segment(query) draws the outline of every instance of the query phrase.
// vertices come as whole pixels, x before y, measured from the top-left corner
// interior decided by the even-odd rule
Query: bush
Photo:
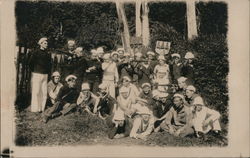
[[[190,44],[193,49],[197,54],[197,59],[195,63],[195,83],[197,88],[200,93],[204,98],[207,104],[207,106],[217,110],[222,114],[222,122],[227,124],[228,120],[228,84],[227,79],[229,69],[228,56],[228,51],[226,39],[226,35],[216,34],[214,35],[206,36],[202,36],[194,40]]]

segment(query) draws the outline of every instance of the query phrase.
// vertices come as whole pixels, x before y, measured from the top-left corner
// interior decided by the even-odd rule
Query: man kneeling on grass
[[[98,109],[97,108],[97,107],[99,103],[99,98],[90,91],[90,87],[88,83],[83,83],[81,87],[81,91],[79,96],[77,100],[77,104],[79,109],[78,109],[80,113],[84,111],[86,111],[90,114],[94,115],[96,114]]]
[[[160,124],[160,128],[169,133],[175,136],[184,137],[188,135],[194,134],[194,130],[192,127],[192,117],[193,117],[191,109],[184,104],[184,96],[180,94],[175,94],[173,97],[173,105],[170,109],[166,114],[165,116],[165,120]]]
[[[62,87],[59,91],[58,95],[55,101],[55,103],[52,107],[47,109],[44,113],[43,120],[43,122],[47,123],[49,119],[52,119],[61,115],[65,115],[64,116],[67,114],[77,106],[76,104],[76,100],[79,94],[79,93],[75,87],[77,77],[73,75],[68,75],[70,76],[67,76],[65,80],[66,80],[67,84]]]

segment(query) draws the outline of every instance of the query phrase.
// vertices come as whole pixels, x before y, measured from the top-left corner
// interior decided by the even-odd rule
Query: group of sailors
[[[145,54],[138,52],[131,54],[126,52],[121,48],[106,54],[102,46],[91,50],[89,55],[83,51],[83,47],[75,47],[76,43],[72,40],[68,41],[68,51],[65,53],[64,62],[58,70],[53,72],[51,76],[51,80],[47,83],[49,74],[52,68],[51,55],[47,52],[48,42],[47,38],[41,38],[38,43],[40,48],[32,53],[29,59],[29,64],[32,71],[32,91],[31,112],[42,112],[42,120],[45,124],[50,120],[60,116],[73,112],[80,115],[84,112],[99,117],[104,120],[109,129],[108,137],[111,139],[118,138],[129,137],[146,140],[151,133],[165,131],[177,137],[194,136],[204,138],[207,133],[212,133],[213,135],[220,136],[221,128],[219,120],[221,116],[219,112],[206,106],[204,99],[198,93],[194,83],[194,70],[193,60],[196,58],[192,52],[187,52],[182,60],[180,53],[174,53],[169,55],[159,54],[149,51]]]

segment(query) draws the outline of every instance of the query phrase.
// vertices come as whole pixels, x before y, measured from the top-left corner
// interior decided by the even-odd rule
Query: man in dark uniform
[[[44,123],[47,123],[49,119],[52,119],[61,115],[65,115],[64,116],[77,107],[76,100],[77,102],[77,98],[79,95],[79,91],[75,88],[76,82],[77,77],[73,75],[70,75],[66,77],[66,79],[67,85],[65,85],[60,89],[57,97],[55,101],[55,103],[52,107],[47,109],[44,113],[43,120]]]
[[[73,40],[69,40],[67,44],[67,48],[64,50],[63,51],[63,60],[64,60],[61,66],[62,72],[62,74],[63,78],[64,78],[70,74],[73,74],[74,72],[76,62],[77,58],[75,51],[76,45],[75,46],[75,41]]]
[[[31,53],[29,57],[28,62],[30,68],[32,72],[31,85],[32,89],[31,106],[31,112],[42,112],[45,110],[45,106],[47,98],[47,89],[48,75],[51,71],[52,63],[51,55],[48,53],[47,49],[48,45],[47,38],[46,39],[45,37],[40,39],[38,43],[41,47],[39,49]]]
[[[91,50],[91,56],[90,60],[87,61],[87,68],[85,72],[86,72],[85,77],[85,82],[89,83],[90,87],[90,91],[94,93],[95,94],[97,94],[98,88],[99,85],[102,79],[102,76],[103,72],[102,74],[101,62],[97,60],[98,56],[98,55],[96,51],[95,50]]]
[[[107,89],[107,85],[106,85],[102,83],[102,84],[99,85],[99,95],[98,95],[100,99],[98,107],[99,111],[99,117],[103,119],[107,117],[107,116],[111,116],[113,113],[114,108],[113,110],[115,104],[117,104],[117,101],[108,93]]]

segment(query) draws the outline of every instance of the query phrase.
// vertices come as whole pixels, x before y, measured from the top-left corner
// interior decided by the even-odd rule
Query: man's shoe
[[[61,115],[63,114],[60,112],[58,113],[56,113],[52,114],[51,118],[53,119],[60,116]]]
[[[47,123],[49,119],[49,117],[45,116],[47,117],[43,117],[42,121],[45,123]]]

